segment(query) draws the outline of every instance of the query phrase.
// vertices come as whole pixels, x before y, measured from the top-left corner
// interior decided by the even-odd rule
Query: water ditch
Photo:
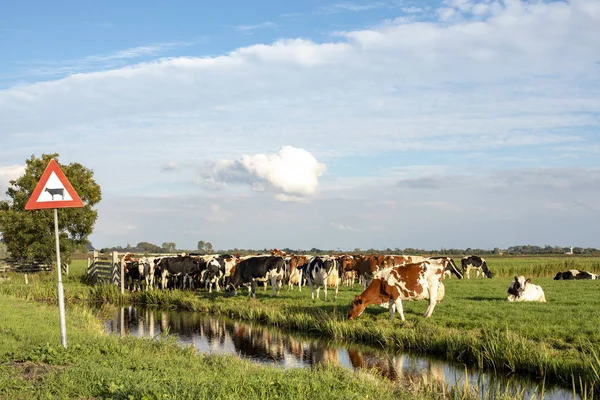
[[[156,338],[165,333],[175,337],[179,343],[193,346],[200,352],[205,353],[235,355],[258,363],[273,365],[283,368],[304,368],[324,364],[334,364],[350,369],[374,369],[384,377],[398,382],[443,380],[451,387],[464,384],[468,380],[469,384],[478,387],[479,393],[495,393],[498,388],[503,393],[507,388],[513,393],[519,393],[525,398],[540,397],[542,391],[546,400],[573,399],[573,391],[560,387],[546,384],[541,380],[534,380],[514,375],[506,376],[483,371],[460,364],[404,353],[395,353],[368,346],[331,342],[308,336],[294,335],[260,325],[191,312],[130,307],[118,308],[114,314],[103,321],[107,333],[120,336],[129,335],[141,338]]]

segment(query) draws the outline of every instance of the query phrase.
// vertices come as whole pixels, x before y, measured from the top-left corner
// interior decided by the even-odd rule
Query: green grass
[[[120,295],[118,288],[107,286],[88,287],[78,271],[85,271],[85,264],[72,266],[70,275],[65,281],[66,299],[71,302],[101,300],[115,304],[127,303],[197,311],[257,322],[287,330],[319,335],[323,338],[373,344],[391,349],[416,351],[507,373],[525,374],[533,377],[546,376],[548,380],[570,387],[574,380],[588,389],[598,391],[598,380],[600,345],[600,314],[599,281],[555,281],[551,278],[559,271],[573,268],[598,272],[599,258],[535,257],[511,258],[488,258],[489,268],[496,274],[494,279],[446,280],[446,297],[436,308],[432,318],[422,318],[427,302],[403,302],[407,322],[403,324],[399,319],[390,322],[387,310],[372,306],[356,321],[346,321],[348,307],[353,296],[362,291],[358,285],[351,289],[342,288],[336,301],[330,291],[330,302],[312,301],[308,288],[300,292],[283,289],[280,298],[270,298],[270,289],[265,293],[259,288],[257,300],[248,299],[243,290],[234,298],[224,299],[221,293],[163,292],[158,291]],[[56,299],[55,278],[41,275],[30,279],[30,285],[24,285],[19,275],[9,283],[0,284],[0,292],[24,298],[51,301]],[[506,289],[516,274],[524,275],[543,287],[548,303],[507,303]]]
[[[0,307],[3,311],[0,321],[0,399],[62,399],[85,398],[140,399],[331,399],[479,399],[521,399],[520,394],[513,395],[508,392],[479,393],[470,385],[449,389],[445,384],[420,381],[397,384],[366,372],[354,372],[335,366],[286,370],[258,365],[235,357],[197,354],[192,347],[182,347],[169,337],[158,340],[146,340],[129,337],[119,338],[103,334],[98,321],[88,308],[70,305],[67,315],[68,348],[64,350],[60,344],[56,307],[6,296],[0,294]]]
[[[142,340],[131,338],[117,338],[101,334],[97,321],[89,312],[81,308],[71,308],[68,313],[68,349],[64,350],[60,345],[56,308],[0,296],[0,306],[4,311],[1,318],[0,337],[0,398],[13,399],[56,398],[96,398],[137,399],[262,398],[411,398],[410,392],[381,379],[375,379],[365,374],[356,375],[340,368],[328,367],[317,369],[285,370],[260,366],[232,357],[198,355],[190,348],[182,348],[172,341]]]

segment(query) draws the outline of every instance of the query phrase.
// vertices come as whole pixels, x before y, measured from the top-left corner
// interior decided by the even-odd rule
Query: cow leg
[[[271,297],[274,297],[275,295],[275,287],[277,283],[276,280],[278,279],[274,276],[272,276],[270,280],[271,280],[272,292]]]
[[[337,300],[338,294],[339,285],[337,282],[335,285],[335,294],[334,299]]]
[[[321,286],[319,285],[317,285],[316,292],[316,298],[319,299],[319,294]],[[326,299],[326,294],[325,296],[325,301]]]
[[[314,292],[313,285],[311,280],[309,280],[309,283],[308,281],[310,287],[311,293],[311,297],[313,301],[314,299]]]
[[[162,290],[165,290],[166,288],[166,279],[167,271],[165,270],[164,269],[161,273],[161,280]]]
[[[432,314],[437,303],[437,298],[438,294],[439,284],[435,285],[433,285],[429,290],[429,305],[424,315],[425,318],[431,317]]]
[[[280,296],[280,292],[283,284],[283,279],[279,279],[277,283],[278,287],[277,292],[277,296]]]
[[[390,318],[393,319],[394,317],[394,313],[396,309],[400,315],[401,321],[405,322],[405,317],[403,313],[403,308],[402,304],[401,299],[399,296],[396,300],[392,299],[391,298],[389,302],[390,310]]]

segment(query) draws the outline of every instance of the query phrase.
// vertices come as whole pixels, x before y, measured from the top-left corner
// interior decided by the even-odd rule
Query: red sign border
[[[50,209],[59,208],[73,208],[84,207],[85,205],[80,198],[65,175],[63,173],[55,159],[52,159],[46,168],[25,207],[26,210]],[[36,202],[50,177],[53,171],[55,173],[73,200],[68,200],[44,202]]]

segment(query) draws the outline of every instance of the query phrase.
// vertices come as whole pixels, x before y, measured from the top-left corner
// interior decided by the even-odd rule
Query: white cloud
[[[320,11],[333,13],[338,12],[344,11],[357,12],[366,11],[379,8],[386,7],[386,3],[382,2],[355,3],[348,2],[339,2],[341,3],[336,3],[326,6],[321,7]]]
[[[213,163],[205,174],[205,182],[212,188],[222,188],[229,183],[243,183],[252,185],[254,190],[259,191],[265,190],[265,184],[272,191],[276,192],[277,198],[282,201],[294,201],[306,196],[314,195],[318,186],[318,179],[326,170],[325,165],[318,162],[314,156],[305,150],[288,146],[282,146],[277,154],[267,154],[245,155],[239,160],[220,160]]]
[[[25,173],[25,165],[11,165],[9,166],[3,166],[5,167],[0,166],[0,200],[5,198],[6,196],[5,194],[10,185],[10,181],[18,178]]]
[[[513,245],[528,231],[499,219],[558,224],[572,213],[572,221],[561,224],[565,231],[529,232],[536,239],[579,237],[594,231],[589,205],[596,204],[587,180],[597,181],[599,87],[597,80],[600,43],[600,1],[576,0],[569,2],[499,2],[447,1],[441,7],[357,30],[334,32],[321,42],[299,37],[249,45],[216,55],[164,58],[132,65],[137,56],[155,56],[167,50],[141,47],[86,60],[89,72],[68,75],[77,70],[67,63],[61,79],[0,89],[0,159],[4,165],[18,164],[31,155],[56,150],[63,160],[80,162],[94,170],[107,204],[118,203],[120,207],[102,207],[97,233],[109,241],[107,221],[131,221],[140,233],[179,235],[184,231],[197,233],[203,241],[211,231],[233,246],[245,239],[217,226],[232,219],[250,229],[277,211],[279,217],[264,228],[290,240],[277,245],[326,247],[332,241],[342,248],[378,246],[387,243],[393,223],[421,225],[421,218],[455,228],[469,212],[497,229],[487,238],[459,234],[429,241],[426,231],[392,239],[416,246],[452,246],[461,243],[474,247],[508,238]],[[265,154],[283,144],[297,150],[309,148],[313,163],[299,162],[299,179],[286,154]],[[365,233],[378,226],[382,235],[328,235],[329,221],[353,221],[345,224]],[[443,9],[452,10],[452,19],[432,20]],[[170,216],[185,228],[168,233]],[[260,247],[268,246],[269,236],[252,237]],[[140,193],[157,198],[147,204],[142,198],[126,197]],[[389,220],[389,214],[408,215],[410,221]],[[255,219],[244,215],[246,202],[251,202]],[[460,213],[443,210],[444,202],[459,207]],[[236,199],[226,206],[212,196]],[[172,199],[189,198],[185,209]],[[222,204],[219,211],[198,204]],[[269,197],[250,192],[247,188],[268,193]],[[327,164],[327,175],[318,169],[320,164]],[[210,162],[210,170],[200,169],[203,162]],[[181,242],[176,236],[158,240]],[[192,182],[213,186],[214,192]],[[292,224],[303,228],[289,233]]]
[[[278,27],[278,25],[270,21],[267,21],[252,25],[241,25],[235,26],[235,29],[240,32],[247,34],[250,34],[257,30],[264,29],[273,29]]]

